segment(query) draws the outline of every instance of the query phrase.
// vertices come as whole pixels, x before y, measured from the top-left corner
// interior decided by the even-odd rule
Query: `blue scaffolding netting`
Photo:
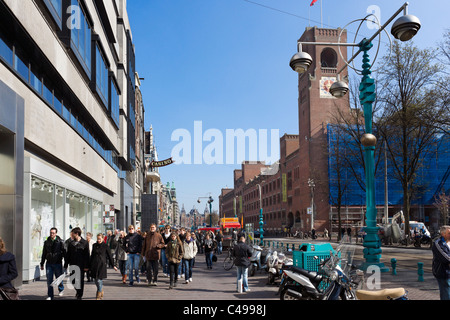
[[[328,171],[330,195],[329,199],[330,205],[336,205],[336,200],[339,195],[339,187],[343,190],[341,204],[345,206],[364,206],[366,201],[364,168],[361,162],[361,154],[360,147],[347,131],[336,125],[328,124]],[[429,206],[435,202],[435,198],[443,189],[448,196],[450,185],[450,137],[446,135],[436,135],[425,152],[420,157],[419,166],[414,179],[413,192],[411,204]],[[389,205],[403,205],[403,190],[401,182],[396,175],[393,162],[389,155],[385,156],[385,152],[380,150],[375,152],[376,171],[375,175],[376,205],[382,207],[385,203],[385,183],[387,179],[388,199]],[[387,175],[385,168],[385,160],[387,160]],[[382,144],[378,143],[377,148],[383,148]]]

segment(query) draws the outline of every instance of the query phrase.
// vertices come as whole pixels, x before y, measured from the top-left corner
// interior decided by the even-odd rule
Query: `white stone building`
[[[79,227],[85,232],[99,233],[112,228],[123,228],[131,223],[136,209],[134,199],[135,187],[126,176],[133,175],[136,167],[135,54],[125,0],[0,0],[0,236],[4,239],[9,250],[15,254],[20,275],[15,285],[38,278],[42,273],[38,267],[43,243],[52,227],[57,227],[60,238],[67,239],[72,228]],[[104,214],[111,211],[111,217]]]

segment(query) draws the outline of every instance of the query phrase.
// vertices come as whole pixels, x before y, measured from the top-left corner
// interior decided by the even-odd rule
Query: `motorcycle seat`
[[[390,300],[399,298],[405,295],[406,293],[405,289],[403,288],[396,288],[392,289],[387,289],[376,291],[357,290],[356,295],[359,300]]]
[[[312,281],[315,282],[319,282],[322,280],[322,276],[320,275],[318,275],[318,273],[313,271],[309,271],[298,267],[292,266],[285,266],[287,267],[292,271],[300,274],[308,278]]]

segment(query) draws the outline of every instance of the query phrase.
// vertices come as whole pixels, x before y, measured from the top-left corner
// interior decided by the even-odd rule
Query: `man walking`
[[[450,226],[442,226],[440,230],[441,237],[434,242],[432,247],[433,257],[432,268],[433,274],[437,280],[439,287],[441,300],[450,300]]]
[[[246,292],[251,291],[248,287],[248,268],[250,265],[250,259],[249,259],[252,255],[252,251],[250,247],[245,243],[245,237],[241,236],[237,244],[233,248],[232,254],[235,258],[235,264],[237,268],[237,287],[242,279],[243,291]],[[238,286],[236,291],[240,292],[240,288]]]
[[[76,267],[74,271],[75,283],[76,294],[77,300],[81,300],[83,296],[84,288],[84,272],[88,271],[89,267],[89,261],[90,257],[89,252],[89,245],[87,241],[81,237],[81,228],[77,227],[72,230],[71,235],[72,241],[70,241],[68,245],[67,254],[65,260],[64,269],[67,269],[68,265]]]
[[[128,233],[125,239],[125,243],[126,251],[128,255],[129,281],[129,286],[133,286],[134,282],[133,271],[134,271],[136,278],[137,283],[140,283],[139,273],[139,269],[140,255],[142,248],[143,239],[141,235],[135,232],[135,229],[133,225],[128,226]]]
[[[166,246],[164,240],[162,236],[159,232],[156,232],[156,226],[153,222],[150,227],[150,230],[145,239],[142,248],[142,255],[146,258],[147,268],[147,273],[148,285],[153,286],[157,286],[157,281],[158,271],[160,256],[160,250]]]
[[[57,229],[53,227],[50,231],[50,235],[44,243],[41,261],[40,266],[42,271],[44,268],[44,264],[47,260],[46,266],[46,274],[48,289],[48,296],[47,300],[54,300],[54,289],[52,285],[53,277],[58,278],[63,274],[63,269],[62,260],[65,254],[64,243],[62,239],[57,235]],[[58,285],[59,296],[62,296],[64,291],[64,286],[62,282]]]

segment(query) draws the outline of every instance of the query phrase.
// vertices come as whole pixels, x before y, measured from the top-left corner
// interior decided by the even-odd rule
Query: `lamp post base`
[[[361,269],[359,270],[366,271],[370,268],[376,267],[379,268],[382,273],[385,273],[390,271],[389,267],[387,267],[383,264],[385,263],[371,263],[365,262],[357,268]]]
[[[387,267],[385,267],[384,263],[381,263],[380,260],[382,251],[381,248],[381,242],[378,235],[379,227],[366,227],[366,235],[364,238],[363,244],[364,250],[363,250],[365,262],[360,266],[360,269],[366,271],[369,267],[373,266],[377,266],[381,272],[388,272],[391,270]]]

